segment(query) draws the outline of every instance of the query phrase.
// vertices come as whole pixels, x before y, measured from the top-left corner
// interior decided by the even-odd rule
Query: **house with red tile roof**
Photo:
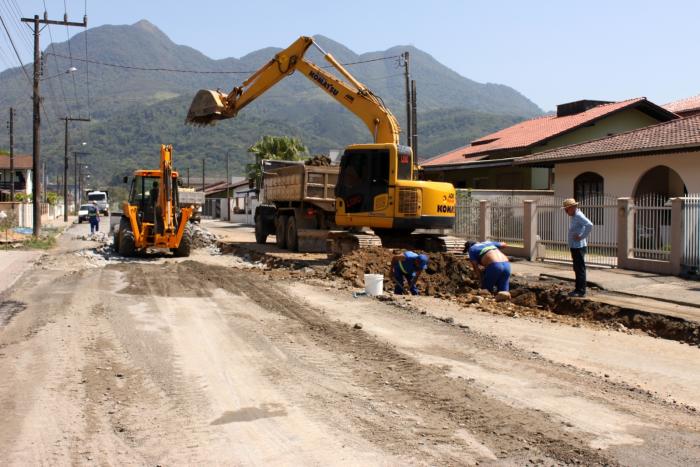
[[[524,121],[473,141],[468,145],[430,159],[422,163],[426,179],[451,182],[458,188],[491,189],[551,189],[553,182],[553,172],[547,167],[517,165],[513,163],[517,158],[565,146],[616,134],[679,118],[676,114],[641,97],[618,102],[584,100],[558,105],[556,113]]]
[[[689,193],[700,193],[700,115],[695,115],[582,143],[571,145],[518,158],[515,162],[516,166],[538,167],[552,169],[556,175],[554,189],[556,195],[564,197],[580,197],[604,193],[617,197],[636,197],[650,193],[662,195],[667,198],[676,197]]]
[[[11,163],[9,155],[4,154],[0,154],[0,201],[10,201],[11,186],[14,182],[15,193],[22,193],[28,195],[32,193],[32,170],[33,164],[31,155],[14,155],[14,174],[10,169]]]
[[[666,104],[662,107],[682,117],[686,117],[694,115],[700,114],[700,95],[693,96]]]

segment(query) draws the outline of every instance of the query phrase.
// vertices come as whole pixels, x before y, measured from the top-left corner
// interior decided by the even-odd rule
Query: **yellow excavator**
[[[114,248],[121,256],[133,256],[150,248],[171,250],[175,256],[187,257],[190,253],[192,239],[188,223],[192,213],[192,207],[179,207],[178,184],[178,173],[172,168],[172,145],[161,145],[160,168],[153,170],[135,170],[131,185],[129,199],[123,203],[120,224],[114,235]],[[128,177],[124,177],[124,182],[128,183]]]
[[[411,148],[399,144],[400,127],[394,115],[375,94],[351,75],[333,56],[325,51],[310,37],[302,36],[286,49],[280,52],[239,86],[227,94],[219,91],[201,90],[194,96],[185,122],[197,125],[210,125],[219,120],[235,117],[243,108],[284,78],[297,71],[362,120],[373,136],[374,143],[349,145],[340,160],[340,168],[335,189],[335,225],[356,230],[368,226],[385,241],[399,238],[419,237],[407,235],[417,229],[452,229],[455,216],[455,189],[448,183],[415,180],[416,168]],[[422,235],[421,240],[430,240],[429,245],[419,245],[427,249],[447,251],[459,251],[463,244],[461,239],[437,235]],[[313,44],[324,57],[348,82],[344,81],[303,57]],[[361,245],[377,244],[367,234],[358,240]]]

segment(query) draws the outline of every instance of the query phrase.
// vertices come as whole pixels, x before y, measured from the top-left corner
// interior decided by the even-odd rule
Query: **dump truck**
[[[205,202],[205,194],[201,191],[197,191],[193,188],[183,187],[179,187],[178,191],[180,207],[186,207],[191,208],[192,212],[189,221],[193,223],[201,223],[201,218],[202,208]]]
[[[339,166],[317,166],[307,165],[302,162],[263,160],[260,193],[261,204],[257,206],[254,216],[256,243],[265,244],[269,235],[275,235],[277,247],[303,252],[326,251],[326,241],[331,230],[338,228],[335,222],[335,186],[338,180]]]

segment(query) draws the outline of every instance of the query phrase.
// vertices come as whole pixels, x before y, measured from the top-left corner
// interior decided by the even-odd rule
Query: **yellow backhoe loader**
[[[385,242],[398,238],[419,237],[407,235],[416,229],[452,229],[455,216],[455,189],[448,183],[416,180],[414,158],[410,147],[399,145],[400,128],[395,117],[376,95],[351,75],[333,56],[326,52],[310,37],[302,36],[228,94],[219,91],[201,90],[194,96],[185,122],[197,125],[208,125],[220,120],[234,117],[246,106],[281,80],[297,71],[362,120],[373,136],[374,143],[349,145],[342,156],[335,191],[335,225],[346,229],[371,228]],[[463,245],[462,239],[437,235],[423,235],[419,239],[430,242],[424,248],[445,251],[459,251]],[[347,81],[342,80],[303,57],[312,44],[320,51],[324,57]],[[356,245],[377,245],[372,236],[363,235],[355,238]],[[284,225],[280,231],[279,218],[276,226],[269,220],[261,223],[264,229],[267,224],[269,232],[285,232]],[[289,223],[294,213],[283,216]],[[295,219],[295,225],[299,225],[301,220]]]
[[[178,187],[178,173],[172,169],[172,146],[161,145],[160,168],[153,170],[135,170],[131,185],[129,199],[123,203],[120,224],[114,235],[114,249],[123,256],[132,256],[139,252],[143,252],[150,248],[171,250],[176,256],[189,257],[192,240],[188,222],[192,214],[192,208],[179,206]],[[125,184],[129,177],[125,177]]]

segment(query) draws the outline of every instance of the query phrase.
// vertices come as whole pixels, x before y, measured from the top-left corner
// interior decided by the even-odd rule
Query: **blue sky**
[[[396,45],[412,45],[428,53],[460,74],[476,81],[500,83],[513,87],[545,110],[552,110],[559,103],[582,99],[619,100],[642,96],[661,104],[700,93],[697,21],[700,16],[700,2],[674,0],[658,1],[639,0],[531,1],[386,0],[382,2],[360,0],[341,2],[262,0],[252,1],[114,0],[66,0],[69,20],[81,20],[86,5],[91,27],[107,24],[130,24],[145,18],[167,33],[174,42],[196,48],[212,58],[239,57],[257,49],[269,46],[285,47],[300,35],[322,34],[343,44],[358,53],[383,50]],[[43,11],[45,2],[50,18],[61,18],[64,11],[64,0],[0,0],[0,14],[4,19],[15,4],[26,17]],[[17,41],[23,60],[31,62],[31,47],[26,37]],[[6,36],[0,29],[0,58],[12,53]],[[66,28],[53,27],[52,32],[55,41],[66,40]],[[42,38],[42,48],[49,43],[46,33]],[[7,59],[0,61],[0,70],[6,67]],[[79,31],[72,27],[70,35]]]

